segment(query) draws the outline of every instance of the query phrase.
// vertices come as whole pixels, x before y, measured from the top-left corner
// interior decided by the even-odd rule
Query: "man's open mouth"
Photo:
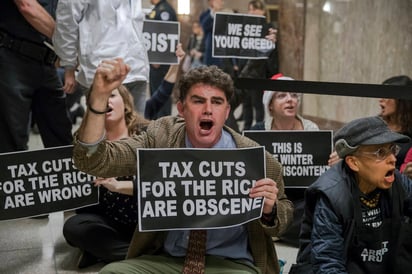
[[[200,128],[203,130],[210,130],[213,126],[213,122],[211,121],[201,121],[200,124]]]

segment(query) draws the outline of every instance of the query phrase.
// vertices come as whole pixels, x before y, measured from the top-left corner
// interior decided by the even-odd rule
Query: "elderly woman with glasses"
[[[336,152],[342,160],[335,164],[307,189],[305,193],[305,210],[300,237],[300,247],[296,263],[289,273],[405,273],[411,269],[412,224],[410,220],[410,198],[412,194],[412,180],[395,169],[396,159],[399,149],[396,143],[409,142],[409,137],[392,131],[380,117],[375,116],[353,120],[336,132],[334,139]]]
[[[250,130],[295,130],[318,131],[319,127],[313,122],[304,118],[298,114],[301,97],[301,93],[265,90],[263,96],[262,101],[264,106],[265,114],[265,120],[257,123]],[[289,199],[293,202],[295,210],[294,213],[294,219],[288,230],[279,237],[281,241],[293,246],[298,247],[299,243],[298,241],[301,222],[304,194],[304,188],[287,188],[285,191]],[[271,80],[294,80],[293,78],[285,76],[280,73],[272,76]]]
[[[300,116],[298,113],[301,96],[299,93],[292,92],[272,91],[268,90],[264,92],[262,100],[265,112],[265,121],[256,123],[251,129],[254,130],[319,130],[318,126],[313,122]],[[285,76],[281,74],[274,74],[271,79],[274,80],[294,80],[293,78]]]

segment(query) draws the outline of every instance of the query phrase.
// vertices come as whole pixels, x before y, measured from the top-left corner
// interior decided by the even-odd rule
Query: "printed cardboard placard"
[[[64,146],[39,150],[26,151],[0,154],[0,220],[8,220],[29,217],[78,208],[98,203],[98,188],[91,184],[95,177],[87,174],[78,170],[73,166],[72,159],[73,146]]]
[[[277,45],[264,37],[268,34],[268,29],[265,29],[266,21],[265,17],[263,16],[240,14],[220,13],[216,13],[213,28],[213,40],[212,53],[213,57],[230,58],[267,59],[270,53]]]
[[[263,147],[236,149],[137,149],[138,164],[137,181],[138,186],[139,230],[144,231],[177,230],[198,228],[221,228],[235,226],[260,218],[263,207],[263,198],[249,198],[249,189],[260,179],[265,178],[265,154]]]
[[[145,46],[148,51],[148,55],[149,63],[154,64],[178,64],[178,59],[175,53],[180,38],[180,23],[171,21],[144,20],[143,27],[143,34],[144,42]]]
[[[312,131],[260,131],[248,130],[243,132],[243,135],[253,139],[261,145],[265,146],[267,151],[271,153],[283,166],[283,172],[285,187],[306,187],[313,183],[315,180],[329,168],[328,163],[329,156],[332,151],[332,131],[328,130]]]

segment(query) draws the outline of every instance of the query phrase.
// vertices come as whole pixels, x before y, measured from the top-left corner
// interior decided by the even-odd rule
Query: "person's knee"
[[[111,263],[106,265],[98,272],[101,274],[111,274],[118,273],[119,269],[117,269],[117,263]]]
[[[87,231],[81,223],[81,219],[79,215],[75,215],[66,220],[66,221],[63,226],[63,235],[67,242],[72,245],[77,246],[80,241],[80,243],[83,241],[88,239],[89,235],[87,235]]]
[[[121,262],[116,262],[110,263],[104,266],[99,272],[99,274],[117,274],[136,273],[135,269],[131,266],[126,263],[123,262],[125,261],[119,261]]]
[[[73,224],[72,226],[70,219],[72,218],[70,218],[64,223],[63,227],[63,231],[62,232],[64,237],[69,244],[73,245],[73,239],[75,238],[77,238],[73,235],[77,233],[73,233]]]

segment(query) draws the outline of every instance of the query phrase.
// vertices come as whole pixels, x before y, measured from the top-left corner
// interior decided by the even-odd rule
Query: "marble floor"
[[[59,212],[50,214],[49,218],[39,219],[24,219],[0,222],[0,273],[6,274],[23,273],[31,274],[72,273],[97,273],[104,264],[98,264],[81,270],[77,268],[77,262],[81,252],[66,243],[62,235],[62,226],[67,213]]]
[[[0,222],[0,273],[5,274],[48,274],[97,273],[104,264],[100,263],[83,269],[77,269],[77,264],[80,254],[79,250],[68,245],[65,241],[62,235],[62,228],[64,221],[71,213],[69,212],[57,212],[49,215],[49,218],[41,219],[24,219]],[[297,249],[276,241],[275,244],[279,258],[285,260],[286,264],[283,273],[288,273],[290,266],[295,261]]]
[[[62,234],[62,228],[65,219],[70,216],[71,212],[57,212],[49,215],[49,218],[41,219],[34,219],[30,218],[0,222],[0,273],[3,274],[46,274],[97,273],[103,265],[102,263],[83,269],[78,269],[77,264],[80,254],[79,250],[68,245],[65,241]],[[291,265],[295,261],[297,249],[286,245],[276,241],[275,244],[279,258],[285,260],[286,264],[283,273],[287,273]],[[38,149],[42,147],[39,135],[32,134],[29,145],[30,149]]]

